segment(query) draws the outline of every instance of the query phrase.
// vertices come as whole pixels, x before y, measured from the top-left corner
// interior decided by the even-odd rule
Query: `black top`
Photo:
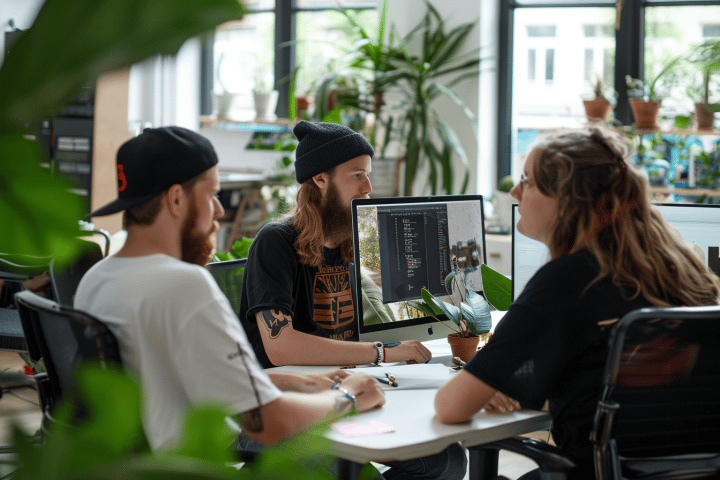
[[[263,310],[275,309],[291,316],[293,329],[309,334],[343,340],[357,340],[358,336],[347,263],[342,260],[339,248],[325,249],[324,264],[318,268],[300,264],[294,245],[298,233],[290,224],[277,222],[265,225],[258,233],[250,247],[243,285],[243,291],[239,317],[260,363],[266,368],[274,366],[267,357],[254,315]]]
[[[642,297],[629,301],[623,294],[623,289],[613,284],[608,276],[588,287],[599,271],[596,261],[587,250],[551,260],[534,275],[498,325],[488,344],[477,353],[464,369],[492,387],[517,400],[525,407],[540,409],[547,398],[553,421],[552,433],[556,444],[580,466],[572,478],[594,478],[590,437],[606,359],[610,326],[602,327],[597,322],[620,318],[630,311],[652,305]]]

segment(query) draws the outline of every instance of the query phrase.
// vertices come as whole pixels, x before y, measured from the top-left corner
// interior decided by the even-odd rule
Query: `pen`
[[[388,377],[372,376],[379,382],[393,387],[397,387],[398,385],[394,380],[394,376],[392,380]]]
[[[454,363],[455,363],[462,366],[466,365],[466,362],[459,358],[460,357],[455,356],[453,359]]]

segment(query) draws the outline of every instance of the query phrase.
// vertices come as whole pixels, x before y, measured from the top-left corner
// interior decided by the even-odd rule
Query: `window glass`
[[[296,77],[296,93],[301,94],[312,90],[314,83],[324,75],[337,68],[340,60],[360,37],[354,30],[344,15],[335,11],[326,11],[297,12],[297,31],[296,64],[299,68]],[[378,15],[378,10],[351,10],[348,11],[373,39],[377,37]]]
[[[229,116],[240,120],[253,119],[255,115],[252,93],[253,89],[273,89],[274,77],[274,31],[275,15],[271,13],[248,13],[241,21],[229,22],[216,29],[213,53],[214,70],[213,79],[213,94],[227,92],[235,94],[235,99]]]
[[[608,88],[614,88],[614,65],[615,39],[614,34],[615,8],[558,8],[524,8],[515,10],[514,21],[514,33],[513,125],[518,135],[516,152],[524,152],[527,145],[519,137],[524,137],[523,130],[541,130],[560,127],[578,127],[586,121],[582,98],[592,94],[594,80],[600,76]]]
[[[646,8],[645,64],[645,82],[652,81],[675,57],[691,58],[691,49],[707,40],[720,38],[720,6],[662,6]],[[655,90],[663,97],[661,114],[671,118],[677,115],[688,115],[694,111],[694,103],[702,103],[702,70],[695,65],[681,62],[673,70],[657,79]],[[710,90],[720,94],[720,85],[712,85]],[[716,96],[712,101],[720,101]]]

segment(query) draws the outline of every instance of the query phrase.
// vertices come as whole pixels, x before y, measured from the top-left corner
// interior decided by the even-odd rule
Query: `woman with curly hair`
[[[528,155],[520,182],[510,193],[517,199],[520,218],[517,227],[520,232],[545,244],[550,250],[550,261],[534,275],[497,327],[493,337],[458,374],[439,390],[435,403],[438,419],[445,424],[465,422],[482,408],[505,411],[523,407],[539,409],[547,402],[553,421],[552,433],[555,442],[577,465],[569,478],[594,478],[590,434],[607,353],[608,336],[612,324],[629,312],[642,307],[693,306],[718,304],[719,280],[650,203],[647,178],[629,163],[628,141],[613,130],[594,128],[554,133],[540,139]],[[539,478],[536,470],[522,478]]]

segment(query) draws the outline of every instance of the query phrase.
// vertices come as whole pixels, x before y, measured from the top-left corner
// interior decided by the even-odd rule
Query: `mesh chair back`
[[[52,410],[62,396],[76,397],[74,382],[75,371],[81,362],[87,360],[97,361],[103,366],[110,364],[121,365],[121,359],[116,338],[106,325],[85,312],[65,307],[28,291],[24,291],[16,294],[16,301],[23,321],[31,324],[45,365],[53,397],[44,402]]]
[[[74,303],[74,297],[78,286],[83,275],[96,263],[103,258],[103,254],[100,245],[94,242],[87,241],[83,241],[79,254],[76,260],[63,268],[59,268],[53,261],[50,266],[50,274],[53,296],[56,302],[67,307],[72,307]]]
[[[23,282],[48,270],[50,261],[50,257],[40,257],[17,254],[0,254],[0,279],[2,283],[0,290],[0,350],[13,350],[23,352],[29,352],[32,359],[36,361],[40,358],[39,350],[33,341],[34,337],[26,332],[15,304],[15,294],[25,289]]]
[[[596,459],[601,470],[616,468],[623,458],[656,457],[695,454],[720,454],[720,306],[681,308],[646,308],[629,313],[614,328],[610,341],[610,350],[603,381],[603,392],[595,425]]]
[[[218,285],[230,302],[235,313],[239,314],[241,304],[242,290],[244,276],[244,272],[247,262],[247,258],[226,261],[222,262],[216,262],[208,264],[209,271],[215,279]]]

